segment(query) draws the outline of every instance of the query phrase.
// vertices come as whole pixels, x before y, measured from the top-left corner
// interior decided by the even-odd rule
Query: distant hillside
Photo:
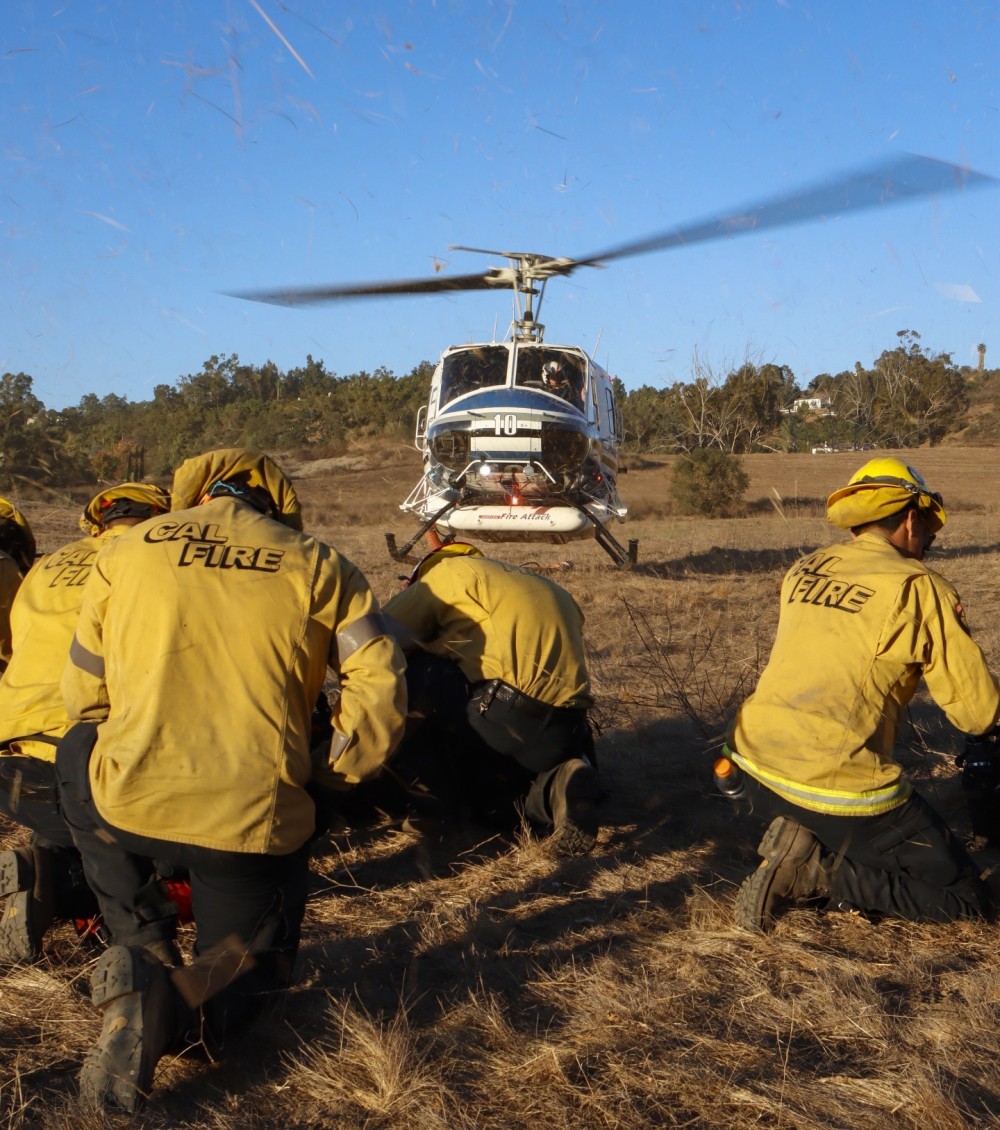
[[[966,414],[966,426],[944,440],[949,445],[988,446],[1000,446],[1000,368],[970,375],[967,384],[968,406]]]

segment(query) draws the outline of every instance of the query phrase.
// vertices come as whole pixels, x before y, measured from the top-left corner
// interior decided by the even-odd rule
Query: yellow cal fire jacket
[[[335,781],[347,786],[377,773],[401,737],[406,707],[402,654],[384,632],[377,605],[361,572],[328,545],[261,515],[243,502],[222,498],[197,507],[155,517],[125,532],[101,552],[92,570],[62,686],[71,718],[101,722],[89,772],[96,809],[111,825],[149,837],[231,851],[285,855],[301,846],[314,829],[314,806],[305,789],[311,779],[310,718],[329,663],[340,677],[341,694],[333,715],[335,734],[329,764]]]
[[[12,609],[11,624],[14,655],[0,682],[0,746],[12,753],[54,762],[55,740],[63,736],[71,724],[59,686],[83,600],[84,586],[98,552],[106,541],[124,532],[125,526],[112,526],[98,537],[87,536],[37,560],[22,582]],[[24,740],[32,735],[47,735],[54,743]]]
[[[754,693],[739,710],[731,736],[734,759],[742,768],[786,800],[811,810],[839,815],[876,815],[903,804],[911,791],[891,753],[904,711],[923,677],[933,698],[956,728],[971,734],[983,734],[996,723],[1000,709],[1000,690],[968,628],[957,592],[947,580],[918,561],[903,556],[877,531],[867,531],[848,544],[830,546],[801,559],[787,574],[782,585],[779,623],[771,656]]]
[[[498,678],[523,693],[555,707],[589,707],[592,703],[582,632],[583,614],[570,594],[551,580],[506,564],[482,557],[464,556],[441,560],[414,583],[385,602],[384,612],[404,625],[428,651],[456,661],[471,684]]]

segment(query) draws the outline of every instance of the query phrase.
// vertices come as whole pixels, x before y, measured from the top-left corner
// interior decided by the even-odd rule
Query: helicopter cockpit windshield
[[[582,412],[585,408],[584,393],[586,378],[583,358],[578,354],[562,350],[546,348],[518,349],[515,383],[519,386],[543,390],[559,397]]]
[[[490,345],[465,349],[448,354],[444,359],[443,364],[440,403],[444,405],[467,393],[490,387],[506,385],[509,354],[505,345]]]

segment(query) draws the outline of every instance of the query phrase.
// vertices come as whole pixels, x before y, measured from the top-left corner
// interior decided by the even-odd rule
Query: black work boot
[[[51,852],[41,846],[33,845],[0,853],[0,960],[0,964],[37,961],[41,954],[42,939],[54,919],[54,899]]]
[[[576,758],[565,762],[559,766],[550,783],[549,792],[549,805],[554,829],[549,842],[552,849],[557,855],[570,856],[586,854],[594,847],[599,826],[595,809],[601,794],[596,773],[587,760]]]
[[[80,1096],[85,1103],[97,1107],[113,1107],[132,1113],[138,1110],[150,1091],[156,1065],[184,1024],[185,1017],[178,997],[169,980],[168,970],[151,952],[141,947],[112,946],[99,959],[91,979],[92,1001],[103,1013],[103,1028],[97,1043],[87,1054],[80,1075]]]
[[[777,913],[786,906],[800,901],[831,896],[829,877],[822,867],[822,847],[815,835],[789,817],[778,817],[770,824],[757,849],[763,858],[756,871],[745,879],[737,895],[735,913],[737,926],[762,933],[772,926]]]

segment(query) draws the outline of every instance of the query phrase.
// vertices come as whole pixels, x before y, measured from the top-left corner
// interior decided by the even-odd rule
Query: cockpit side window
[[[490,387],[506,385],[509,352],[501,346],[483,346],[452,353],[445,357],[443,364],[440,403],[444,405],[467,393]]]
[[[585,410],[584,393],[586,382],[585,362],[579,355],[558,350],[533,348],[518,350],[517,360],[516,383],[520,387],[534,388],[558,396],[581,411]]]

